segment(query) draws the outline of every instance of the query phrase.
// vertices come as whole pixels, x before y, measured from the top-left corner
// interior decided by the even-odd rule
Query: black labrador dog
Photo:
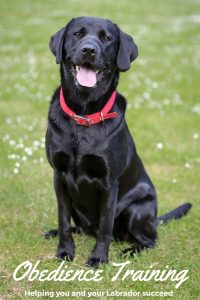
[[[50,105],[46,138],[46,150],[48,160],[54,171],[54,184],[58,206],[58,230],[52,230],[47,233],[46,237],[54,236],[59,233],[59,243],[56,257],[63,259],[73,260],[75,249],[72,233],[74,229],[71,224],[71,218],[74,222],[76,231],[81,231],[96,237],[96,244],[87,262],[88,266],[96,266],[100,263],[107,263],[109,246],[113,237],[119,240],[129,241],[132,245],[130,249],[131,255],[145,248],[154,247],[157,236],[157,224],[161,221],[166,221],[172,218],[179,218],[189,210],[192,205],[186,204],[163,216],[157,218],[157,199],[155,189],[136,150],[135,145],[127,126],[125,119],[126,101],[124,97],[116,91],[120,73],[129,69],[132,61],[136,59],[138,52],[137,47],[132,37],[125,33],[109,20],[89,17],[80,17],[71,20],[68,24],[52,36],[50,42],[50,48],[56,58],[56,63],[60,64],[61,84],[55,92]]]

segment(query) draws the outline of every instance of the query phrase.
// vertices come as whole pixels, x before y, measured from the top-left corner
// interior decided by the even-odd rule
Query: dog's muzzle
[[[86,41],[82,43],[81,43],[77,49],[73,60],[74,62],[73,68],[74,67],[73,73],[76,80],[78,84],[84,87],[88,87],[91,88],[96,86],[97,81],[101,80],[103,76],[102,72],[104,67],[103,63],[103,59],[100,56],[101,51],[98,44],[94,42]]]

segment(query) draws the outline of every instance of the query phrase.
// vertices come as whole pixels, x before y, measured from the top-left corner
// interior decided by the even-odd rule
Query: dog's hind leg
[[[126,228],[127,228],[130,235],[132,236],[133,246],[123,251],[123,255],[129,252],[129,254],[133,256],[135,254],[139,253],[143,250],[147,248],[154,248],[157,236],[156,223],[156,199],[151,195],[147,195],[145,198],[134,201],[128,208],[123,211],[122,217],[126,224]]]

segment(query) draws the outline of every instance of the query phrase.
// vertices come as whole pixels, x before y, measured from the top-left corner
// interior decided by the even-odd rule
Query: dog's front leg
[[[90,266],[96,267],[101,263],[108,263],[108,252],[110,244],[112,240],[113,229],[115,216],[117,199],[118,189],[118,183],[114,182],[109,188],[109,189],[103,191],[99,201],[100,201],[100,218],[99,225],[96,242],[95,246],[90,257],[87,262],[87,265]]]
[[[57,257],[62,259],[69,260],[73,260],[74,256],[74,247],[75,249],[74,243],[71,232],[71,226],[70,222],[71,216],[71,205],[72,207],[71,200],[67,192],[67,188],[66,184],[63,179],[61,174],[55,170],[54,175],[54,185],[57,198],[58,208],[58,225],[59,241],[57,253]]]

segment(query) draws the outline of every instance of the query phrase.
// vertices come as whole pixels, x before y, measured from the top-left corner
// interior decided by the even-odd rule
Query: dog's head
[[[66,65],[77,87],[81,89],[85,89],[99,87],[104,87],[103,82],[110,83],[117,70],[120,71],[125,71],[129,69],[132,61],[135,60],[138,54],[137,47],[132,38],[132,37],[122,31],[114,24],[110,20],[87,17],[78,17],[80,18],[73,19],[64,27],[52,36],[50,42],[50,48],[56,58],[56,63],[59,64],[61,63]]]

